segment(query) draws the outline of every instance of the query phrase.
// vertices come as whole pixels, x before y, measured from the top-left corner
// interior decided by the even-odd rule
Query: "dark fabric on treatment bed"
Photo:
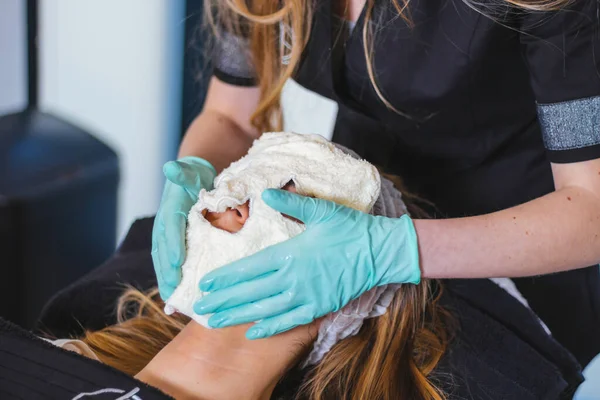
[[[116,299],[123,293],[125,285],[130,285],[143,290],[156,286],[156,279],[152,265],[150,249],[153,218],[146,218],[134,222],[124,240],[113,256],[102,265],[58,293],[44,307],[37,325],[37,332],[42,333],[48,333],[58,338],[68,337],[83,334],[83,328],[91,330],[97,330],[109,325],[116,323],[115,314]]]
[[[0,399],[5,400],[21,399],[28,400],[55,400],[74,399],[113,400],[117,399],[130,400],[165,400],[171,398],[160,391],[119,371],[70,351],[64,350],[44,341],[15,325],[0,318]]]

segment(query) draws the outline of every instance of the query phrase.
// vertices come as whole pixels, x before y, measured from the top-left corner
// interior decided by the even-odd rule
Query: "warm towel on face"
[[[211,191],[201,190],[196,203],[189,212],[186,233],[187,255],[181,268],[182,280],[166,303],[165,312],[169,314],[176,312],[186,315],[207,328],[210,315],[198,315],[193,310],[193,304],[206,295],[199,288],[198,283],[202,277],[218,268],[248,256],[300,234],[305,230],[304,224],[286,217],[266,204],[261,197],[264,190],[283,187],[290,182],[294,183],[297,193],[331,201],[364,212],[371,210],[380,192],[380,177],[376,168],[366,161],[350,156],[319,135],[305,135],[283,132],[264,134],[255,141],[245,156],[229,165],[214,180],[214,187]],[[221,229],[205,217],[207,212],[222,213],[245,204],[249,206],[240,228],[232,232]]]

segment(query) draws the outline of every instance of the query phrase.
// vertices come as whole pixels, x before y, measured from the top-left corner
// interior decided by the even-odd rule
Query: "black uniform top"
[[[504,6],[502,0],[483,0],[484,9],[499,20],[494,20],[470,8],[461,0],[416,0],[410,2],[410,13],[415,26],[411,29],[397,14],[390,1],[376,1],[374,18],[375,30],[374,63],[378,84],[386,98],[407,117],[391,111],[379,100],[368,77],[362,41],[363,11],[351,35],[340,45],[346,48],[338,63],[332,53],[337,35],[330,0],[318,1],[310,40],[295,78],[301,85],[336,101],[340,104],[333,140],[351,148],[373,163],[403,177],[414,191],[431,201],[443,216],[475,215],[511,207],[553,191],[549,162],[571,162],[600,158],[600,37],[597,1],[576,1],[570,9],[558,12],[529,14]],[[243,38],[227,36],[215,58],[215,75],[223,81],[240,85],[252,85],[253,70]]]
[[[340,105],[332,140],[354,150],[369,161],[403,178],[411,191],[434,203],[437,217],[457,217],[483,214],[515,206],[554,191],[550,162],[565,163],[600,158],[600,2],[593,0],[575,0],[570,7],[557,12],[533,13],[515,9],[502,0],[479,0],[480,12],[472,9],[462,0],[411,0],[409,8],[414,27],[410,28],[397,14],[390,0],[376,0],[373,19],[375,35],[373,60],[378,84],[385,96],[401,114],[389,110],[378,97],[368,77],[361,32],[365,22],[364,10],[347,40],[338,40],[337,23],[332,11],[332,0],[318,0],[316,4],[311,36],[295,78],[303,86],[336,101]],[[560,341],[570,349],[584,365],[600,350],[600,278],[596,267],[532,279],[517,279],[517,286]],[[224,34],[213,57],[214,73],[219,80],[238,85],[253,85],[253,69],[245,38]]]

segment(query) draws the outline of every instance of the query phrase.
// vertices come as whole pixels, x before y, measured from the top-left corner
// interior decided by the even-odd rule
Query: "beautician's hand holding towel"
[[[223,327],[256,321],[260,321],[249,329],[246,336],[250,339],[264,338],[309,323],[315,319],[340,309],[350,301],[376,286],[394,283],[409,283],[416,284],[420,282],[419,253],[416,233],[411,219],[406,215],[397,219],[370,215],[329,201],[302,196],[279,190],[266,190],[263,194],[263,200],[275,210],[300,220],[306,225],[306,231],[292,239],[267,248],[249,257],[239,260],[206,275],[200,282],[201,290],[210,293],[197,302],[193,310],[200,314],[216,313],[208,320],[212,327]]]
[[[197,202],[200,189],[212,189],[217,170],[207,161],[198,157],[188,156],[175,161],[171,161],[165,164],[163,170],[167,180],[164,189],[159,209],[157,213],[154,225],[152,239],[152,257],[161,297],[165,300],[171,295],[181,280],[181,266],[185,258],[185,238],[188,213],[193,205]]]

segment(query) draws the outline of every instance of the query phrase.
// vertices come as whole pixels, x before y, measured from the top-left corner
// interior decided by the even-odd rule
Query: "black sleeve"
[[[221,28],[218,33],[214,38],[214,43],[212,51],[212,57],[213,75],[223,82],[238,86],[255,86],[255,69],[250,51],[248,38],[240,35],[236,35]]]
[[[557,163],[568,163],[600,158],[600,2],[589,0],[576,0],[560,11],[527,13],[522,19],[520,34],[526,60],[530,70],[531,82],[538,104],[538,114],[550,161]]]
[[[114,400],[118,399],[137,400],[165,400],[171,398],[158,390],[119,371],[95,361],[57,347],[40,339],[11,323],[0,318],[0,398],[5,400],[20,399],[35,400],[40,399]]]

